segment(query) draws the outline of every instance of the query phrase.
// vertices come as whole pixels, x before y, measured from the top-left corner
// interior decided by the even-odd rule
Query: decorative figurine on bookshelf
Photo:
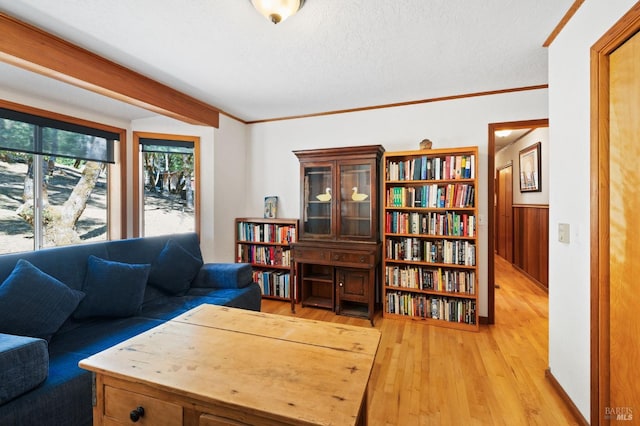
[[[355,201],[363,201],[367,199],[368,198],[368,194],[358,193],[358,189],[357,187],[353,187],[352,189],[353,191],[352,196],[352,200]]]
[[[432,141],[428,139],[424,139],[419,143],[420,150],[428,150],[432,148]]]
[[[277,214],[277,207],[278,197],[276,196],[267,196],[266,198],[265,196],[264,213],[264,218],[276,218]]]
[[[327,187],[325,191],[325,193],[317,195],[316,198],[320,201],[326,202],[331,200],[331,188]]]

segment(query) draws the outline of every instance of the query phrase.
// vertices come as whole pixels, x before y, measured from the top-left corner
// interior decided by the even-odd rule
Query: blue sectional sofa
[[[158,325],[200,304],[208,303],[260,311],[261,293],[259,286],[252,281],[250,265],[230,263],[203,264],[197,233],[111,241],[47,249],[38,251],[0,256],[0,425],[92,425],[92,374],[77,367],[80,360]]]

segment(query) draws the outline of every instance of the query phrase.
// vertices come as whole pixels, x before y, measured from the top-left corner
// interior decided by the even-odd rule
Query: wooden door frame
[[[590,362],[591,368],[591,424],[595,426],[601,424],[601,414],[604,408],[609,406],[610,398],[609,376],[610,372],[609,343],[609,296],[609,261],[610,257],[609,224],[609,168],[609,55],[640,30],[640,2],[638,2],[608,31],[591,47],[591,93],[590,188],[591,197],[590,201],[591,217],[590,225],[591,289],[591,334],[590,338],[591,350]],[[605,424],[610,423],[604,419]]]
[[[489,204],[487,221],[488,225],[488,273],[487,277],[488,289],[488,314],[486,318],[486,324],[495,324],[495,231],[495,187],[495,131],[499,130],[548,127],[549,123],[548,118],[540,119],[508,122],[488,123],[488,166],[487,187],[488,195],[487,199]]]
[[[144,213],[143,196],[144,192],[143,188],[144,184],[141,179],[143,173],[140,169],[141,154],[140,149],[140,138],[161,139],[190,142],[194,142],[194,152],[193,150],[194,162],[195,188],[193,188],[196,195],[194,205],[195,227],[195,232],[200,236],[201,224],[200,206],[201,190],[200,179],[201,181],[200,167],[200,137],[196,136],[169,134],[133,131],[132,152],[133,157],[132,168],[132,173],[133,189],[132,193],[133,203],[133,222],[132,227],[133,237],[141,237],[142,227],[142,217]]]

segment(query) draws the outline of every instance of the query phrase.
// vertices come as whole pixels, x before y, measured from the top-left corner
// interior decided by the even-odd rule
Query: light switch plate
[[[570,225],[565,223],[559,223],[558,226],[558,240],[559,242],[569,244],[570,242]]]

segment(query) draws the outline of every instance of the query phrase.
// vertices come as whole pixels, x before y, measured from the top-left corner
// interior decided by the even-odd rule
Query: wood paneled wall
[[[549,243],[548,239],[549,231],[549,215],[548,205],[513,205],[513,231],[514,235],[513,260],[514,265],[520,269],[547,290],[548,288],[548,251]]]

